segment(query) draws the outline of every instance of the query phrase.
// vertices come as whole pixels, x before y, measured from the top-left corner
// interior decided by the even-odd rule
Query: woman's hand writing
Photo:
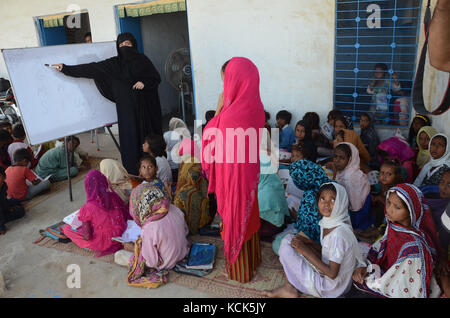
[[[52,67],[54,67],[57,71],[61,72],[63,68],[63,64],[53,64]]]

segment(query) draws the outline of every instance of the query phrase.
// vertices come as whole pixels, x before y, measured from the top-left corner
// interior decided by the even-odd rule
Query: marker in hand
[[[56,70],[60,71],[61,69],[60,65],[56,64],[44,64],[45,66],[56,69]]]

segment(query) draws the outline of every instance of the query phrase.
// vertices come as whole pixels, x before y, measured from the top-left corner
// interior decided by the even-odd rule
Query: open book
[[[80,210],[77,210],[64,218],[63,221],[65,223],[69,225],[75,230],[82,226],[82,222],[78,219],[78,215]]]
[[[112,240],[116,241],[121,243],[136,242],[137,240],[141,234],[141,228],[132,220],[128,220],[127,223],[127,227],[123,234],[119,237],[113,237]]]

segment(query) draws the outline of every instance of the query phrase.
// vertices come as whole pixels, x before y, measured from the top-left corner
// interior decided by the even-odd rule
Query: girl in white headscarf
[[[290,234],[283,239],[280,249],[280,259],[287,277],[285,285],[271,292],[265,294],[269,297],[298,297],[297,291],[317,297],[338,297],[348,292],[352,284],[352,274],[357,265],[363,263],[356,237],[354,236],[348,211],[348,197],[344,187],[336,183],[326,183],[321,186],[317,195],[318,209],[323,218],[319,221],[320,229],[320,245],[300,235],[295,236]]]
[[[334,149],[333,165],[336,175],[335,180],[340,184],[345,187],[349,198],[349,207],[352,224],[355,229],[365,231],[373,224],[374,218],[370,210],[371,208],[371,203],[370,184],[367,176],[360,169],[360,159],[358,150],[352,143],[342,142]]]
[[[429,146],[429,151],[431,156],[431,160],[424,166],[414,182],[415,186],[419,187],[427,185],[438,185],[442,177],[446,170],[450,169],[450,149],[448,137],[445,135],[440,133],[433,136],[430,141]]]

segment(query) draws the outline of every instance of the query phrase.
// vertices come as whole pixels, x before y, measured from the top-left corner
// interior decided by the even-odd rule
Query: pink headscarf
[[[260,169],[259,156],[259,145],[261,138],[260,134],[263,130],[265,121],[265,112],[260,98],[259,87],[259,75],[257,67],[248,59],[240,57],[236,57],[231,59],[226,67],[224,77],[224,106],[219,114],[212,119],[205,128],[202,143],[202,168],[209,182],[208,192],[216,194],[218,211],[222,218],[224,229],[222,235],[224,241],[225,255],[229,264],[234,264],[239,254],[246,235],[253,206],[257,197],[257,192]],[[245,131],[249,128],[255,129],[256,135],[256,145],[249,145],[249,138],[246,137],[246,144],[238,146],[236,140],[227,140],[226,130],[230,128],[234,129],[241,128]],[[227,155],[230,156],[234,150],[234,163],[227,163]],[[245,155],[245,163],[238,163],[238,156]],[[223,135],[223,142],[218,136],[219,132]],[[211,162],[212,157],[215,161]]]
[[[359,211],[363,206],[370,191],[370,184],[367,177],[360,169],[360,158],[358,149],[352,144],[347,142],[343,142],[339,144],[345,144],[349,146],[351,150],[351,156],[348,163],[346,167],[343,171],[337,173],[336,178],[337,182],[342,185],[346,188],[349,199],[349,209],[352,211]]]
[[[122,211],[124,215],[125,219],[130,219],[128,214],[128,210],[126,206],[120,198],[115,192],[110,185],[107,179],[100,171],[96,170],[91,170],[87,175],[85,179],[85,188],[87,200],[86,203],[89,203],[107,211],[118,209]]]

